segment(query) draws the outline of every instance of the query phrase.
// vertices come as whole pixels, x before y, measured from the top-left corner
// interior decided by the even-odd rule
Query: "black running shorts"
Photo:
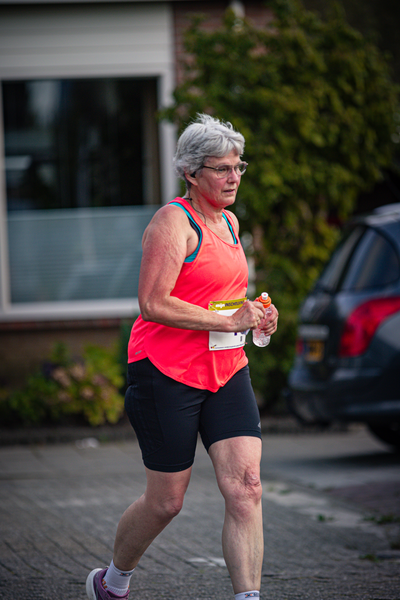
[[[241,369],[221,388],[215,393],[205,390],[200,390],[174,380],[163,374],[146,358],[128,365],[128,387],[125,397],[125,407],[129,418],[138,438],[145,466],[149,469],[164,472],[177,472],[187,469],[193,464],[198,434],[199,432],[207,452],[214,442],[238,436],[249,436],[261,438],[260,416],[250,379],[248,365]]]

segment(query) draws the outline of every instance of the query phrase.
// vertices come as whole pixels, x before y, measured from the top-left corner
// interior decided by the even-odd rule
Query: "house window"
[[[143,231],[160,202],[158,138],[156,117],[157,95],[157,78],[102,78],[98,79],[52,79],[28,81],[3,81],[4,150],[6,171],[9,304],[93,300],[137,298],[138,273],[141,253],[140,243]]]

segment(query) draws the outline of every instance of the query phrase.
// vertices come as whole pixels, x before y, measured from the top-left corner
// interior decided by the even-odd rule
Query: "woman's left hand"
[[[275,333],[277,329],[279,313],[275,306],[272,303],[268,309],[271,310],[271,314],[266,315],[265,320],[263,319],[259,327],[264,332],[268,335]]]

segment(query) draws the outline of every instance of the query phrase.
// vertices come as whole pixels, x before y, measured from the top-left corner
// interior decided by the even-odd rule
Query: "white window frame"
[[[150,3],[109,5],[95,4],[69,5],[0,7],[0,12],[7,11],[9,22],[0,24],[0,80],[16,80],[110,77],[158,77],[158,107],[167,106],[171,101],[174,82],[174,48],[172,7],[170,3]],[[7,206],[4,161],[4,142],[3,119],[0,117],[0,322],[20,321],[113,318],[131,317],[139,312],[138,299],[134,298],[126,300],[100,300],[39,303],[11,303],[7,229]],[[164,204],[177,194],[177,181],[173,173],[172,161],[176,140],[176,128],[172,125],[164,122],[159,125],[161,199]],[[41,27],[35,32],[32,14],[38,26],[44,20],[45,35]],[[29,24],[27,38],[23,37],[24,25]],[[146,25],[147,33],[140,30],[140,22]],[[0,92],[0,115],[4,114]],[[83,53],[75,52],[80,42]],[[56,43],[58,53],[50,52]],[[113,25],[122,29],[112,31]],[[102,45],[95,47],[101,39]]]

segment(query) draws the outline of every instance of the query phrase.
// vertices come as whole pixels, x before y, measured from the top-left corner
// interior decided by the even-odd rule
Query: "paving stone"
[[[106,565],[110,561],[116,526],[124,509],[144,491],[145,477],[136,441],[121,440],[87,447],[72,442],[65,444],[0,448],[0,600],[86,600],[85,579],[91,568]],[[303,481],[290,480],[287,470],[280,479],[271,463],[272,441],[266,439],[263,471],[265,555],[262,575],[264,600],[400,600],[400,552],[396,547],[396,523],[382,526],[372,519],[368,508],[342,494],[334,496],[330,491],[306,486]],[[188,600],[228,599],[233,597],[230,580],[223,559],[220,539],[224,508],[209,458],[199,445],[192,478],[182,512],[149,548],[136,570],[132,582],[132,599],[145,600],[184,598]],[[276,440],[275,451],[285,446],[285,440]],[[286,438],[286,448],[293,441],[291,437],[295,433]]]

